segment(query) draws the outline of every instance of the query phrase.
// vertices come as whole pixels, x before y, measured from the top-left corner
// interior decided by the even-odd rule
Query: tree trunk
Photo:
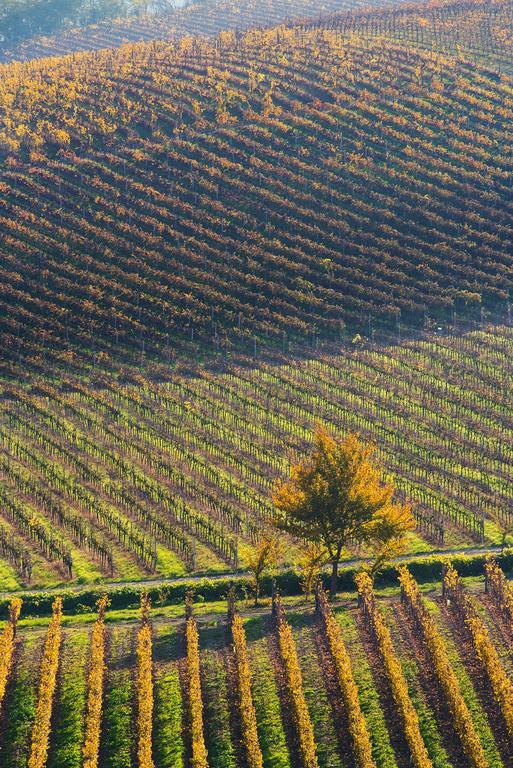
[[[337,559],[332,561],[332,570],[330,592],[332,599],[336,596],[338,588],[338,572],[339,560]]]

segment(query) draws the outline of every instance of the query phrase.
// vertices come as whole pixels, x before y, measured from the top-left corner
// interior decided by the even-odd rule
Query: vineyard
[[[424,594],[406,569],[400,571],[401,592],[385,596],[375,592],[367,575],[358,576],[358,595],[349,592],[341,601],[329,604],[322,590],[317,593],[316,605],[297,599],[274,597],[272,604],[254,608],[229,602],[200,606],[151,607],[143,596],[140,612],[119,615],[100,600],[96,622],[93,614],[74,616],[68,621],[57,599],[50,623],[32,620],[14,603],[2,635],[0,663],[6,671],[6,691],[0,702],[2,708],[1,761],[3,768],[38,766],[77,768],[176,768],[187,765],[196,768],[329,768],[508,768],[513,760],[511,705],[512,586],[492,559],[486,565],[485,582],[465,584],[449,566],[442,584]]]
[[[0,9],[0,59],[4,49],[13,51],[20,43],[49,34],[53,35],[71,28],[91,25],[105,19],[117,19],[137,12],[139,4],[136,0],[90,0],[67,0],[63,2],[59,0],[4,0]],[[166,4],[168,0],[156,0],[161,6]]]
[[[510,85],[494,72],[387,41],[323,29],[279,28],[238,37],[227,32],[213,43],[190,38],[172,43],[137,44],[123,49],[2,67],[0,82],[0,142],[6,152],[0,170],[0,337],[4,354],[24,366],[46,369],[57,361],[80,370],[84,357],[122,359],[166,358],[185,350],[253,351],[263,343],[285,348],[291,342],[344,337],[345,329],[367,331],[373,324],[422,323],[427,316],[450,318],[453,311],[478,316],[483,309],[506,313],[511,289],[511,188],[512,102]]]
[[[513,74],[513,39],[511,33],[513,22],[513,9],[511,3],[501,1],[483,2],[479,0],[469,0],[468,2],[444,3],[430,5],[414,4],[392,8],[341,14],[326,20],[326,26],[337,29],[347,35],[354,34],[375,37],[383,37],[393,40],[401,40],[417,48],[448,54],[492,68],[499,73]]]
[[[133,42],[181,38],[189,35],[210,37],[232,30],[239,33],[247,29],[269,27],[284,23],[311,26],[312,22],[304,20],[314,16],[314,25],[338,30],[345,35],[358,35],[402,40],[415,47],[457,56],[511,74],[512,70],[512,9],[510,0],[459,0],[433,4],[415,2],[406,4],[391,0],[384,2],[355,0],[248,0],[242,3],[231,0],[202,0],[163,16],[129,19],[121,18],[63,32],[58,35],[28,39],[14,49],[0,46],[0,62],[21,61],[54,56],[61,56],[76,52],[114,48]]]
[[[7,43],[0,45],[0,63],[11,61],[21,61],[53,56],[60,56],[79,51],[110,49],[132,42],[178,38],[191,35],[200,36],[214,36],[226,30],[240,31],[261,27],[269,27],[310,17],[375,5],[384,5],[398,0],[389,0],[385,3],[372,0],[287,0],[195,0],[164,14],[159,13],[148,16],[139,15],[135,18],[120,17],[64,31],[47,37],[35,36],[24,41],[14,48]],[[113,14],[111,9],[106,15],[111,18]]]
[[[271,494],[274,481],[287,473],[290,461],[308,448],[315,424],[321,421],[338,434],[353,430],[377,442],[380,460],[402,496],[412,500],[418,530],[409,535],[409,552],[499,543],[512,524],[513,494],[512,394],[510,389],[513,331],[508,325],[446,337],[433,334],[424,340],[373,344],[356,339],[333,354],[312,349],[290,360],[226,362],[221,356],[217,372],[210,366],[179,366],[173,373],[166,364],[145,369],[91,370],[89,379],[67,375],[59,382],[40,379],[32,385],[5,380],[0,407],[0,550],[3,561],[0,583],[5,590],[21,585],[47,586],[64,582],[138,578],[245,569],[252,546],[274,516]],[[298,551],[291,542],[284,565],[293,563]]]
[[[513,326],[513,0],[88,0],[8,0],[0,10],[0,768],[513,768]]]

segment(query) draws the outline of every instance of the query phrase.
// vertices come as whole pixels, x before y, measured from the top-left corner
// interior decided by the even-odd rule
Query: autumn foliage
[[[104,623],[105,613],[108,603],[108,599],[105,595],[97,602],[98,616],[91,634],[91,646],[87,690],[87,698],[85,724],[85,736],[83,748],[83,768],[98,768],[100,738],[103,704],[103,693],[105,670],[105,627]]]
[[[403,567],[399,569],[399,575],[402,598],[407,609],[410,613],[424,640],[428,651],[435,676],[451,713],[453,726],[461,742],[462,746],[470,765],[474,768],[487,768],[488,764],[470,713],[462,694],[458,680],[449,660],[443,639],[434,622],[424,606],[419,588],[415,581],[407,569]]]
[[[353,675],[350,658],[343,639],[341,629],[330,609],[324,590],[319,586],[316,595],[317,607],[334,667],[343,702],[348,718],[353,751],[358,768],[375,768],[376,764],[372,755],[372,746],[366,721],[360,705],[358,690]]]
[[[307,17],[315,16],[315,24],[322,24],[328,29],[336,28],[347,35],[356,34],[400,40],[405,45],[420,45],[424,48],[457,55],[478,63],[485,61],[496,68],[509,72],[511,65],[511,41],[507,34],[512,18],[511,5],[499,0],[450,2],[450,13],[446,11],[447,4],[414,5],[399,3],[400,8],[393,7],[396,3],[365,2],[361,0],[248,0],[242,5],[236,0],[223,0],[221,6],[215,2],[179,7],[171,14],[110,20],[44,37],[30,35],[28,39],[19,42],[14,50],[6,41],[0,48],[0,61],[25,60],[49,56],[54,57],[85,50],[116,47],[141,39],[219,35],[219,46],[226,46],[237,32],[255,27],[274,26],[297,18],[302,29],[313,26]]]
[[[420,731],[419,719],[410,697],[407,683],[400,662],[394,649],[390,632],[376,604],[371,579],[367,573],[361,572],[356,579],[359,593],[364,611],[371,628],[387,677],[392,693],[393,700],[401,720],[403,730],[411,755],[412,764],[417,768],[432,768],[432,764]]]
[[[39,688],[31,744],[31,749],[27,768],[45,768],[47,759],[53,704],[57,680],[57,675],[59,664],[59,657],[62,635],[61,625],[62,609],[62,600],[59,596],[53,603],[53,614],[48,628],[41,665]]]
[[[450,565],[444,570],[444,592],[448,596],[463,620],[470,634],[475,651],[482,665],[502,714],[509,734],[513,737],[513,684],[506,671],[485,623],[478,614],[469,595],[465,591],[456,570]]]
[[[6,355],[43,367],[52,360],[111,359],[128,351],[140,361],[148,351],[179,349],[196,339],[215,351],[235,345],[247,353],[266,338],[286,347],[290,339],[311,343],[314,337],[339,339],[346,324],[363,330],[370,317],[393,328],[400,316],[421,322],[425,308],[448,318],[453,307],[479,311],[482,295],[493,304],[504,303],[512,286],[508,270],[507,223],[510,210],[507,154],[492,149],[510,142],[512,106],[508,85],[490,73],[379,37],[348,36],[334,25],[253,31],[213,41],[186,38],[2,67],[0,82],[0,150],[7,158],[0,174],[2,250],[0,333]],[[462,211],[461,194],[472,202]]]
[[[137,750],[138,768],[153,768],[152,747],[153,719],[153,672],[152,649],[152,630],[150,620],[150,601],[144,594],[141,598],[141,625],[138,631],[136,651],[137,657],[137,721],[138,743]]]
[[[303,768],[318,768],[318,764],[313,727],[304,693],[302,676],[296,646],[290,625],[287,621],[280,597],[275,595],[273,606],[273,610],[276,622],[276,628],[279,652],[285,676],[288,701],[291,709],[300,761]]]
[[[504,573],[494,559],[490,558],[487,562],[485,566],[486,589],[511,627],[513,627],[513,590],[510,583],[506,578]]]
[[[300,538],[321,544],[326,551],[332,566],[332,594],[337,590],[337,570],[343,549],[350,541],[353,546],[399,540],[415,525],[409,506],[394,500],[395,486],[383,481],[383,472],[376,459],[376,447],[353,433],[341,438],[335,437],[322,427],[315,430],[313,451],[303,460],[292,465],[289,478],[277,483],[273,499],[282,516],[277,519],[277,526]]]
[[[207,768],[207,753],[204,736],[203,715],[203,705],[201,687],[200,667],[199,638],[196,622],[193,617],[188,617],[186,621],[185,637],[186,641],[186,669],[188,692],[188,701],[191,747],[191,768]]]
[[[15,637],[18,618],[21,610],[22,602],[20,599],[16,598],[11,601],[9,609],[9,614],[7,623],[0,637],[0,712],[2,707],[7,685],[12,667],[15,644]]]
[[[263,759],[258,736],[256,715],[252,693],[252,675],[248,659],[246,639],[243,620],[238,612],[233,612],[230,624],[234,655],[238,699],[241,722],[242,738],[245,750],[248,768],[263,768]]]

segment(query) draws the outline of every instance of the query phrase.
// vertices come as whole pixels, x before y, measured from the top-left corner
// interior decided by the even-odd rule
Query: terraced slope
[[[479,616],[480,638],[491,647],[495,667],[479,660],[472,635],[455,605],[446,603],[437,589],[424,598],[411,583],[404,598],[381,599],[366,591],[362,609],[353,599],[323,607],[320,615],[306,602],[288,598],[272,617],[269,605],[255,609],[243,605],[241,619],[226,621],[223,604],[211,605],[189,621],[186,635],[181,607],[160,607],[138,621],[135,612],[108,613],[105,626],[91,628],[90,616],[62,619],[55,697],[51,703],[52,726],[48,742],[48,765],[54,768],[81,768],[81,747],[92,734],[92,721],[86,715],[92,680],[90,676],[92,653],[96,661],[106,665],[100,684],[93,689],[100,700],[94,727],[98,737],[94,751],[103,767],[129,768],[138,764],[136,754],[150,755],[155,768],[175,768],[194,765],[200,739],[204,744],[209,768],[234,768],[252,759],[265,768],[306,768],[309,761],[320,768],[352,768],[359,765],[380,768],[408,767],[414,744],[428,768],[467,768],[472,764],[508,768],[513,754],[507,728],[508,701],[489,695],[496,674],[508,682],[512,669],[508,651],[512,629],[501,616],[500,595],[484,595],[481,584],[471,595],[462,588],[470,610]],[[48,631],[43,620],[21,620],[1,714],[6,725],[0,737],[0,752],[4,768],[25,767],[35,732],[35,711],[42,696],[39,681],[50,660],[41,658]],[[255,736],[248,742],[243,717],[253,719]],[[299,752],[307,731],[312,735],[308,752]],[[448,690],[438,676],[441,670],[452,679]],[[91,645],[93,632],[103,634],[103,643]],[[143,701],[146,720],[142,724],[138,714]],[[295,718],[295,706],[301,706],[302,720]],[[458,714],[451,708],[456,696],[459,700]],[[466,718],[467,731],[461,729],[462,712]],[[364,740],[369,746],[367,753],[361,749]]]
[[[513,453],[510,379],[513,344],[512,329],[504,327],[461,336],[360,349],[357,342],[331,354],[310,350],[309,356],[258,365],[248,359],[217,373],[207,368],[154,366],[142,371],[90,369],[88,383],[83,374],[18,385],[23,369],[11,370],[14,380],[3,380],[0,407],[0,447],[2,588],[11,590],[17,583],[56,584],[63,580],[128,579],[156,573],[169,576],[197,570],[228,571],[245,564],[249,548],[274,514],[270,499],[273,481],[287,472],[289,460],[309,447],[313,426],[320,419],[336,432],[355,430],[377,441],[382,461],[398,487],[414,503],[418,529],[410,540],[410,550],[500,541],[500,531],[511,526]]]
[[[0,135],[5,154],[0,171],[0,224],[4,233],[0,247],[0,336],[4,353],[37,363],[56,355],[162,355],[190,338],[214,348],[236,344],[247,349],[259,340],[282,345],[287,338],[339,337],[344,324],[367,329],[370,317],[395,323],[399,315],[420,322],[428,312],[448,316],[453,309],[478,312],[481,304],[505,308],[512,284],[511,190],[512,100],[509,84],[489,72],[377,39],[345,38],[336,31],[278,30],[225,39],[214,46],[198,42],[142,44],[120,50],[3,68],[0,89]]]

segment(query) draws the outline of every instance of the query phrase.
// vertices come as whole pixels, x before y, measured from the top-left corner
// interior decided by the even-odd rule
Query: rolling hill
[[[0,52],[10,49],[14,51],[28,40],[50,34],[57,34],[70,29],[94,24],[105,19],[119,18],[132,15],[142,8],[142,4],[136,0],[63,0],[5,0],[0,7]],[[144,3],[148,11],[156,5],[161,9],[167,5],[167,0],[156,0],[156,3]]]
[[[280,24],[335,28],[347,35],[355,34],[403,41],[418,48],[455,56],[511,74],[512,70],[512,8],[510,0],[448,0],[434,3],[407,3],[388,0],[384,2],[353,0],[326,0],[319,2],[307,0],[248,0],[242,3],[231,0],[201,0],[162,16],[122,18],[74,29],[49,37],[28,39],[11,50],[0,44],[0,62],[18,61],[66,55],[74,52],[110,48],[141,41],[176,39],[186,36],[213,37],[224,31],[233,31],[239,34],[248,29],[276,26]]]
[[[270,27],[307,18],[322,16],[335,12],[378,5],[382,6],[395,0],[388,0],[384,3],[375,0],[307,0],[194,0],[182,7],[180,2],[175,10],[145,16],[140,14],[133,18],[123,16],[76,28],[45,37],[37,36],[31,37],[10,48],[7,42],[0,46],[0,62],[28,60],[51,56],[59,56],[78,51],[112,48],[134,42],[180,38],[186,36],[215,36],[221,32],[230,30],[240,32],[253,28]]]
[[[505,768],[513,766],[513,588],[505,575],[513,566],[513,550],[504,549],[513,529],[513,327],[511,315],[513,280],[513,16],[511,0],[434,2],[374,9],[352,0],[206,0],[161,17],[109,21],[46,39],[29,37],[16,51],[1,50],[0,89],[0,763],[3,768]],[[267,566],[260,594],[249,569],[257,545],[276,519],[271,490],[307,450],[319,422],[336,435],[354,432],[374,442],[383,475],[411,505],[417,528],[407,534],[404,557],[396,557],[372,580],[361,568],[368,549],[351,538],[331,604],[320,587],[328,576],[319,569],[315,607],[309,604],[298,539],[282,533],[280,561]]]
[[[270,497],[274,480],[286,474],[290,460],[308,448],[316,422],[321,421],[338,434],[353,430],[378,443],[380,460],[400,493],[412,501],[418,530],[408,538],[409,552],[500,544],[503,531],[511,529],[513,490],[512,398],[509,388],[513,342],[511,327],[491,328],[460,336],[434,336],[415,342],[344,346],[335,353],[312,350],[274,360],[218,361],[218,369],[182,363],[172,372],[168,363],[135,369],[97,366],[74,376],[61,372],[59,377],[33,381],[19,365],[16,380],[4,381],[0,406],[0,540],[3,559],[0,588],[43,587],[68,582],[139,579],[201,572],[220,573],[246,568],[251,548],[274,514]],[[284,564],[293,564],[298,552],[291,542]]]
[[[355,429],[379,441],[381,459],[403,495],[413,498],[418,529],[409,542],[410,551],[498,542],[510,522],[511,482],[509,375],[511,264],[512,93],[507,73],[382,37],[378,12],[374,34],[341,28],[341,17],[236,35],[227,31],[212,41],[196,38],[128,45],[119,49],[2,66],[0,82],[0,282],[1,398],[0,445],[2,576],[5,587],[132,578],[244,568],[254,542],[273,514],[269,499],[273,481],[306,446],[318,418],[338,430]],[[488,328],[458,340],[433,333],[439,323],[457,335],[478,319]],[[411,326],[428,332],[424,341],[401,345]],[[457,13],[483,26],[486,14],[472,6]],[[436,10],[425,8],[428,26],[435,24]],[[474,26],[475,40],[489,39]]]
[[[403,41],[418,48],[454,56],[511,75],[513,71],[513,39],[511,33],[513,22],[513,11],[511,3],[500,0],[469,0],[465,2],[412,3],[378,9],[356,10],[352,13],[338,14],[326,20],[326,27],[334,27],[348,35],[355,34]]]
[[[185,39],[181,42],[136,44],[123,49],[3,67],[0,90],[0,143],[3,149],[0,179],[2,241],[0,245],[2,287],[0,333],[4,354],[38,365],[59,357],[159,355],[192,339],[209,348],[234,345],[246,351],[263,342],[281,345],[290,339],[339,338],[345,326],[354,331],[399,320],[421,324],[427,315],[449,318],[452,311],[478,314],[483,307],[505,312],[511,289],[511,243],[512,100],[509,79],[489,70],[378,38],[344,35],[336,30],[280,28],[237,37],[227,32],[214,42]]]

